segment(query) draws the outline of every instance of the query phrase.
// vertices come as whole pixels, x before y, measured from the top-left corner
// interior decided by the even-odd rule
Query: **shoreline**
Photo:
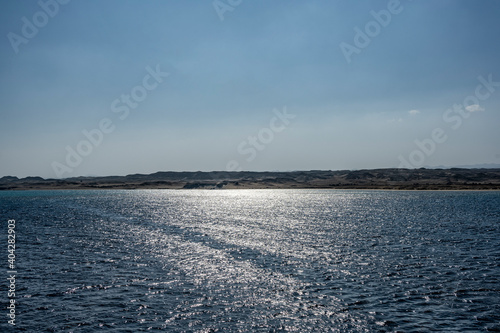
[[[136,190],[186,190],[190,191],[203,190],[282,190],[328,190],[351,191],[408,191],[412,192],[435,191],[443,192],[448,191],[473,191],[477,192],[490,191],[500,191],[500,187],[496,188],[487,187],[483,188],[458,187],[454,188],[443,187],[439,188],[434,187],[412,188],[366,187],[307,187],[289,186],[261,187],[255,186],[247,187],[243,186],[237,187],[225,187],[221,188],[209,187],[185,188],[181,187],[163,187],[119,186],[113,187],[105,186],[101,187],[95,186],[97,187],[28,187],[5,189],[0,189],[0,192],[31,191],[90,191],[94,190],[98,191],[129,190],[131,191]]]
[[[63,179],[44,179],[40,177],[32,177],[20,178],[7,176],[0,178],[0,191],[21,190],[103,190],[107,189],[122,190],[145,189],[303,189],[373,190],[442,191],[493,191],[500,190],[500,169],[387,169],[326,171],[322,170],[279,172],[249,172],[245,171],[237,172],[222,171],[202,172],[159,172],[147,175],[137,174],[122,176],[90,177],[78,177]]]
[[[24,188],[22,189],[12,189],[0,190],[0,193],[5,192],[16,192],[39,191],[129,191],[152,190],[161,190],[184,191],[211,191],[215,190],[220,191],[235,191],[258,190],[269,190],[273,191],[280,190],[316,190],[349,191],[383,191],[406,192],[500,192],[500,189],[392,189],[382,188],[378,189],[370,188],[355,188],[357,189],[349,188],[242,188],[236,189],[232,188],[222,189],[193,189],[171,188],[68,188],[64,189],[58,188]]]

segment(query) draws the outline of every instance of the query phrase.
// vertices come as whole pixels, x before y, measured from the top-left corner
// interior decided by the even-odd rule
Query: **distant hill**
[[[0,190],[66,189],[223,189],[264,189],[309,188],[352,189],[388,189],[411,190],[500,190],[500,168],[486,169],[451,168],[447,169],[394,169],[387,169],[325,171],[321,170],[281,172],[252,172],[248,171],[234,172],[221,171],[203,172],[179,172],[167,171],[150,174],[135,174],[124,176],[86,177],[78,177],[63,179],[44,179],[40,177],[32,177],[20,178],[7,176],[0,178]]]
[[[500,168],[500,164],[488,163],[484,163],[486,164],[463,165],[451,166],[426,166],[426,168],[433,169],[446,169],[455,168],[474,169],[484,169],[482,168],[489,169],[498,169]]]

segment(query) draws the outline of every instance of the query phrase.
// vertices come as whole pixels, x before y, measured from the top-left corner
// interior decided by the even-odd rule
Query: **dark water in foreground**
[[[17,310],[16,330],[34,332],[133,332],[158,329],[172,332],[281,331],[313,332],[474,331],[500,331],[500,192],[417,192],[306,190],[239,190],[203,191],[138,190],[134,191],[42,191],[0,193],[0,212],[3,234],[7,235],[7,219],[16,219]],[[3,309],[7,306],[7,282],[2,282],[0,294]],[[0,331],[8,331],[6,311],[2,310]],[[1,260],[2,281],[6,281],[7,253]]]

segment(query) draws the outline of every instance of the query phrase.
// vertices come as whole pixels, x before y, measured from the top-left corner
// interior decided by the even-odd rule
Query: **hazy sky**
[[[56,177],[70,177],[84,175],[120,175],[171,170],[266,170],[353,169],[406,166],[411,167],[484,163],[500,163],[500,1],[395,0],[385,1],[288,1],[229,0],[209,1],[41,0],[37,1],[3,1],[0,13],[1,40],[0,55],[0,175]]]

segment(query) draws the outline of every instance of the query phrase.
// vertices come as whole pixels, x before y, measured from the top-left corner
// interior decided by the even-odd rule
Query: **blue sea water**
[[[413,332],[443,331],[456,332],[500,331],[500,192],[479,192],[295,190],[107,190],[103,191],[44,191],[0,192],[0,212],[5,250],[7,246],[7,219],[16,219],[16,331],[37,332],[134,332],[152,330],[175,332]],[[2,308],[0,331],[15,330],[7,321],[7,253],[4,249],[0,295]]]

